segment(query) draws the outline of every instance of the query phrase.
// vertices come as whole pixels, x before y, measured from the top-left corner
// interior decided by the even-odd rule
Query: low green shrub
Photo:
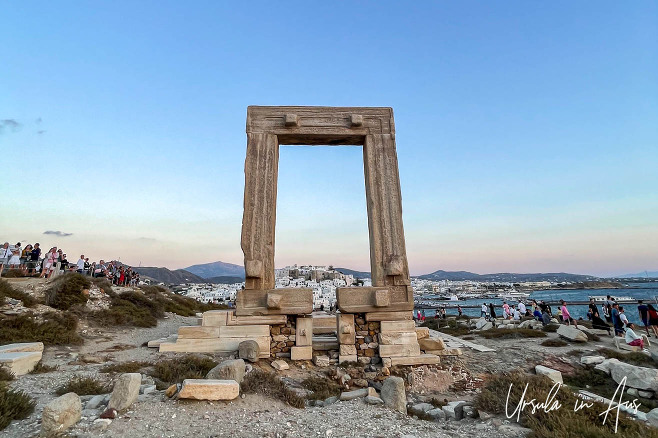
[[[289,388],[286,385],[275,373],[267,372],[260,369],[253,369],[250,373],[246,374],[241,386],[241,393],[253,393],[260,394],[281,400],[296,408],[303,408],[305,405],[305,399]]]
[[[78,319],[70,313],[66,312],[49,312],[38,316],[28,313],[12,316],[4,316],[0,315],[0,344],[8,343],[27,342],[42,342],[47,345],[82,344],[83,340],[77,332]]]
[[[128,361],[130,362],[125,362],[107,365],[98,370],[102,373],[134,373],[138,372],[142,369],[153,365],[149,362],[139,361]]]
[[[542,327],[542,329],[544,332],[555,333],[559,327],[559,325],[557,324],[549,324],[547,325]]]
[[[57,388],[56,393],[57,395],[61,395],[72,392],[80,396],[87,395],[105,394],[111,392],[111,385],[91,377],[81,377],[78,376],[74,377],[61,387]]]
[[[611,349],[607,348],[600,348],[597,352],[607,358],[614,358],[626,363],[639,366],[654,368],[656,368],[656,362],[652,358],[652,357],[641,352],[631,352],[625,353]]]
[[[66,273],[66,274],[56,277],[50,284],[45,294],[46,300],[46,304],[54,308],[62,310],[68,310],[77,306],[84,306],[88,300],[88,296],[83,293],[84,290],[88,290],[92,284],[87,277],[77,273]]]
[[[14,420],[21,420],[27,418],[33,413],[36,403],[32,398],[22,391],[16,391],[11,389],[5,384],[0,384],[0,430],[4,429]]]
[[[309,377],[302,382],[302,386],[313,392],[307,398],[310,400],[324,400],[330,397],[340,395],[341,391],[341,386],[334,381],[326,377]]]
[[[171,359],[165,359],[158,362],[154,365],[154,371],[152,376],[169,385],[177,383],[181,383],[184,379],[203,379],[209,371],[217,365],[217,362],[205,356],[191,354],[182,357],[178,357]]]
[[[516,329],[491,329],[479,332],[478,334],[488,339],[502,339],[525,338],[536,338],[545,337],[548,335],[544,332],[539,330],[514,328]]]

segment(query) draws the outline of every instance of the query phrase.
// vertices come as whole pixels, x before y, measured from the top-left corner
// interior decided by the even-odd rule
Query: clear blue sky
[[[605,275],[658,269],[658,3],[645,1],[549,2],[305,2],[23,1],[3,4],[0,29],[3,62],[0,68],[0,142],[3,180],[0,193],[0,239],[61,246],[69,253],[175,268],[218,260],[241,264],[240,236],[247,105],[392,106],[395,113],[407,249],[413,275],[441,269],[486,272],[568,271]],[[362,161],[360,147],[285,147],[281,151],[276,264],[324,263],[369,269]],[[72,236],[43,235],[43,231],[61,231]]]

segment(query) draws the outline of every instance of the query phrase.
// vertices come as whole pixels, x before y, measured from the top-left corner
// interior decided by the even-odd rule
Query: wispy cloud
[[[42,234],[49,235],[53,235],[61,237],[67,237],[73,235],[73,233],[67,233],[60,231],[55,231],[50,230],[46,231]]]
[[[0,134],[4,133],[5,131],[6,130],[10,132],[15,132],[19,131],[22,127],[22,124],[17,121],[14,119],[3,119],[1,120],[0,121]]]

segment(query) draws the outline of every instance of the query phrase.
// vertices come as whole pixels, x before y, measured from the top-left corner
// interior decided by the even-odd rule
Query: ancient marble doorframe
[[[244,209],[241,240],[246,276],[245,290],[239,292],[236,302],[236,315],[309,314],[312,310],[312,291],[308,289],[275,289],[274,267],[276,208],[279,145],[363,145],[364,169],[369,232],[372,287],[342,288],[337,289],[337,304],[342,313],[413,310],[413,292],[410,285],[402,218],[402,209],[393,115],[392,108],[358,107],[249,106],[247,112],[247,149],[245,167]]]

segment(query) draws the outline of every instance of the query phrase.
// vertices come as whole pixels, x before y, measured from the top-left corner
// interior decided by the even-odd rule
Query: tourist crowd
[[[76,263],[68,261],[66,253],[56,247],[52,247],[42,256],[42,250],[39,243],[25,245],[25,247],[19,242],[14,245],[5,242],[0,249],[0,277],[5,269],[12,269],[19,270],[23,276],[36,276],[48,278],[67,272],[75,272],[94,277],[104,277],[117,286],[129,286],[139,284],[140,276],[135,270],[116,261],[105,262],[102,258],[99,262],[90,262],[88,257],[81,255]]]

